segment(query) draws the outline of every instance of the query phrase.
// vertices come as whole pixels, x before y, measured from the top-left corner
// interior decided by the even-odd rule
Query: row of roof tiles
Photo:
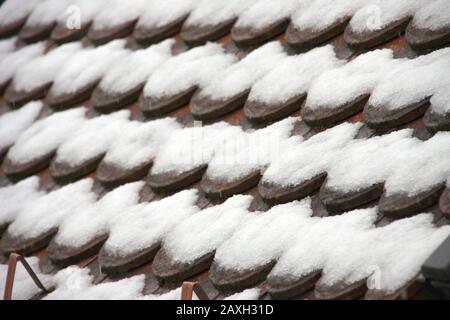
[[[325,130],[305,139],[296,129],[306,125],[297,118],[290,118],[255,131],[243,131],[240,127],[219,123],[203,127],[184,128],[172,118],[149,121],[145,123],[128,120],[129,112],[124,111],[87,119],[83,108],[55,113],[31,125],[43,104],[34,101],[15,112],[4,115],[10,125],[26,123],[16,138],[8,152],[9,145],[5,143],[4,173],[14,179],[20,179],[36,173],[50,164],[50,173],[55,180],[62,182],[74,181],[96,170],[98,181],[107,186],[115,186],[147,176],[149,184],[155,191],[172,192],[178,190],[201,179],[203,189],[210,198],[223,198],[245,191],[259,184],[259,192],[265,200],[272,204],[300,199],[321,188],[321,197],[328,210],[336,212],[352,209],[381,197],[380,205],[384,213],[395,217],[410,215],[427,207],[437,201],[445,186],[449,168],[442,160],[448,157],[448,133],[442,132],[427,138],[424,142],[414,136],[414,130],[408,129],[381,136],[361,124],[344,124]],[[378,153],[379,157],[371,160],[367,154],[368,150]],[[412,171],[408,176],[414,184],[404,180],[405,168]],[[345,173],[347,164],[352,165],[353,173],[350,177]],[[393,149],[402,153],[396,158],[392,157]],[[371,166],[372,174],[364,173]],[[413,171],[420,166],[421,171]]]
[[[3,63],[9,74],[3,80],[6,101],[13,107],[18,107],[32,100],[47,97],[48,104],[55,109],[72,107],[91,96],[94,109],[100,112],[110,112],[124,107],[138,100],[141,110],[150,117],[161,116],[190,102],[190,110],[194,118],[201,120],[216,119],[243,106],[247,117],[251,122],[270,122],[284,117],[301,108],[304,121],[311,126],[327,127],[364,110],[364,121],[373,129],[388,130],[409,122],[425,114],[425,124],[431,131],[446,130],[449,125],[449,105],[445,95],[445,84],[449,71],[449,52],[446,48],[414,59],[394,59],[389,49],[362,54],[349,62],[342,61],[336,58],[331,47],[323,47],[295,57],[286,55],[278,42],[269,43],[236,62],[236,56],[224,52],[221,47],[212,44],[189,50],[174,57],[170,56],[171,39],[150,48],[131,52],[123,49],[123,42],[117,42],[95,49],[75,44],[61,46],[41,56],[30,56],[30,61],[24,64],[23,57],[31,48],[25,48],[6,56]],[[328,89],[337,77],[341,82],[336,92],[331,94]],[[206,67],[203,72],[192,75],[194,67],[201,64]],[[152,59],[144,68],[140,67],[145,59]],[[414,84],[404,82],[405,78],[414,79]],[[244,78],[240,77],[241,73],[252,74]],[[390,99],[394,93],[399,96],[395,99]],[[115,67],[108,71],[108,67],[116,63]],[[42,49],[37,46],[38,55]],[[69,82],[69,78],[77,80]]]
[[[51,35],[55,41],[62,42],[78,39],[87,34],[94,43],[105,43],[117,37],[122,37],[132,33],[138,42],[148,45],[180,32],[181,36],[187,43],[197,45],[209,40],[215,40],[230,32],[235,43],[248,46],[258,44],[286,31],[287,42],[297,48],[310,48],[328,40],[345,31],[345,41],[354,48],[367,49],[392,39],[405,30],[409,43],[417,49],[429,49],[443,44],[449,41],[449,31],[448,16],[445,0],[431,1],[416,0],[412,1],[364,1],[292,0],[277,1],[271,0],[261,0],[250,3],[239,1],[215,1],[171,0],[161,4],[156,1],[137,1],[126,5],[118,1],[106,7],[102,1],[66,0],[28,1],[26,6],[17,0],[8,0],[0,12],[4,18],[0,30],[0,34],[7,35],[13,34],[22,28],[21,37],[24,41],[33,42]]]

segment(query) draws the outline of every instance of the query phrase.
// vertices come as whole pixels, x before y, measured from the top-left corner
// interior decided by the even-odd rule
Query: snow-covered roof
[[[56,288],[44,299],[179,299],[183,280],[197,280],[211,299],[306,298],[384,298],[409,294],[408,287],[420,277],[422,264],[450,234],[450,47],[448,0],[262,0],[248,1],[232,0],[138,0],[126,2],[117,0],[6,0],[0,9],[0,254],[0,294],[3,290],[8,252],[17,252],[33,256],[28,259],[45,285]],[[30,299],[39,294],[23,269],[18,268],[13,298]]]

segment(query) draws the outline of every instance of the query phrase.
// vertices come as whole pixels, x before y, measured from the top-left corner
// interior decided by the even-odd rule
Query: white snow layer
[[[282,186],[293,186],[298,185],[323,173],[327,173],[327,188],[342,192],[353,192],[363,190],[376,184],[386,182],[385,187],[386,194],[403,193],[413,196],[418,194],[444,182],[450,174],[449,166],[450,146],[450,134],[446,132],[440,132],[425,142],[411,136],[413,130],[407,129],[380,136],[376,136],[368,139],[354,139],[362,124],[353,124],[345,123],[322,132],[301,143],[294,146],[276,161],[273,161],[264,173],[262,181],[275,183]]]
[[[237,231],[217,249],[215,256],[215,262],[222,268],[243,271],[271,263],[277,260],[281,255],[293,242],[296,236],[303,231],[302,227],[312,214],[309,198],[302,201],[296,201],[286,204],[275,206],[266,212],[248,213],[249,217],[248,221],[239,227]]]
[[[235,25],[236,28],[243,28],[247,27],[256,28],[261,28],[288,18],[297,10],[302,10],[306,4],[308,4],[310,0],[305,0],[301,1],[297,0],[258,0],[252,4],[249,8],[240,15],[238,20]]]
[[[71,56],[76,52],[81,49],[82,46],[80,42],[74,42],[76,43],[71,43],[60,46],[50,51],[44,55],[36,58],[21,66],[16,72],[13,80],[13,84],[16,90],[25,91],[30,91],[39,87],[53,82],[63,66],[69,58]]]
[[[201,127],[186,128],[175,131],[164,145],[160,149],[155,158],[153,166],[151,170],[151,174],[159,174],[169,172],[176,172],[180,173],[188,171],[203,165],[207,165],[212,158],[216,150],[229,139],[241,134],[242,130],[236,126],[232,126],[224,122],[220,122],[212,125]]]
[[[94,284],[94,278],[90,273],[89,268],[80,268],[75,266],[71,266],[60,271],[48,281],[55,285],[55,290],[43,298],[46,300],[180,300],[181,296],[181,288],[178,288],[164,294],[157,294],[143,295],[143,291],[145,286],[145,276],[141,275],[135,276],[121,280],[112,282],[103,282],[99,284]],[[194,293],[193,300],[198,300]]]
[[[89,268],[80,268],[75,266],[71,266],[60,271],[55,275],[46,281],[56,287],[55,290],[43,298],[46,300],[180,300],[181,296],[181,288],[175,289],[163,294],[155,294],[143,295],[143,291],[145,286],[145,275],[140,275],[113,282],[103,282],[99,284],[94,284],[94,278],[90,273]],[[260,289],[249,289],[225,298],[228,300],[258,300],[260,293]],[[192,300],[199,300],[194,292]]]
[[[175,289],[163,294],[157,295],[159,294],[154,294],[146,295],[142,297],[138,298],[138,300],[180,300],[181,298],[181,287],[176,289]],[[193,291],[192,300],[199,300],[196,294]]]
[[[12,235],[18,237],[22,237],[26,239],[31,239],[47,232],[54,228],[58,228],[62,221],[72,215],[76,215],[95,201],[96,196],[91,190],[93,183],[93,179],[84,179],[61,188],[39,197],[35,200],[26,204],[20,211],[15,220],[8,226],[8,232]]]
[[[0,6],[0,25],[4,26],[5,25],[16,22],[25,18],[32,12],[35,7],[41,3],[41,0],[29,0],[25,1],[21,0],[7,0]]]
[[[5,40],[0,40],[0,62],[6,56],[15,50],[15,46],[17,39],[17,37],[11,37],[13,38],[3,39]]]
[[[339,281],[349,284],[369,277],[369,283],[371,288],[390,292],[395,291],[405,285],[420,273],[421,266],[434,251],[450,234],[450,226],[445,226],[437,229],[432,222],[433,218],[432,214],[422,214],[413,217],[396,221],[382,228],[376,228],[360,233],[355,233],[353,238],[347,238],[343,245],[334,247],[335,249],[328,258],[328,262],[324,268],[319,284],[332,285]]]
[[[252,131],[245,132],[239,127],[222,122],[203,127],[185,128],[174,132],[156,155],[151,173],[156,174],[171,172],[185,172],[205,165],[209,165],[207,172],[209,179],[224,179],[231,180],[240,178],[256,170],[260,170],[276,159],[284,150],[288,149],[301,141],[302,137],[290,137],[292,130],[297,118],[288,118],[266,128]]]
[[[261,294],[261,289],[255,288],[251,288],[253,289],[247,289],[241,292],[237,293],[236,293],[225,298],[224,300],[258,300]]]
[[[251,217],[247,211],[250,206],[252,200],[252,196],[241,195],[237,195],[226,200],[223,204],[207,208],[193,215],[176,226],[167,236],[163,243],[164,248],[173,260],[183,263],[191,263],[207,254],[212,253]]]
[[[17,184],[12,185],[0,188],[0,226],[3,226],[12,222],[23,208],[29,203],[44,195],[45,194],[39,191],[39,177],[33,176],[17,183]]]
[[[46,25],[54,23],[62,16],[69,7],[72,1],[70,0],[44,0],[39,3],[33,10],[27,20],[25,27],[31,28],[37,26]]]
[[[42,102],[38,101],[34,101],[36,102],[31,102],[23,106],[19,109],[14,111],[11,111],[0,116],[0,151],[3,151],[11,146],[19,137],[37,118],[43,106]]]
[[[52,278],[52,282],[56,289],[43,298],[46,300],[132,300],[140,298],[145,285],[145,275],[136,276],[113,282],[105,282],[98,284],[94,284],[94,277],[89,272],[89,268],[80,268],[75,266],[71,266],[60,271]]]
[[[394,291],[400,288],[417,275],[423,262],[450,233],[450,226],[437,228],[432,224],[433,216],[429,214],[421,214],[412,218],[402,219],[384,227],[376,228],[374,224],[378,217],[377,208],[356,210],[337,216],[323,217],[312,217],[311,202],[308,198],[303,200],[275,207],[265,213],[248,213],[249,219],[237,229],[230,238],[217,249],[214,261],[222,268],[242,271],[273,262],[277,262],[269,277],[283,277],[295,281],[315,271],[323,270],[320,284],[331,285],[341,281],[348,284],[371,277],[370,284],[375,284],[375,290]],[[185,253],[190,250],[191,246],[186,246]]]
[[[396,221],[384,227],[375,228],[376,209],[365,209],[352,211],[339,216],[320,218],[312,218],[305,223],[310,226],[301,230],[305,232],[298,233],[293,245],[283,254],[268,277],[286,277],[292,281],[296,281],[314,271],[323,271],[319,284],[331,286],[339,282],[350,284],[370,277],[368,283],[371,289],[376,289],[390,292],[399,289],[418,274],[423,263],[428,257],[450,233],[450,227],[435,228],[432,223],[433,216],[429,214],[421,214],[414,217]]]
[[[363,54],[345,64],[323,72],[313,80],[309,88],[305,108],[312,109],[322,107],[337,108],[358,98],[365,95],[370,95],[369,104],[378,108],[399,109],[431,97],[432,111],[438,113],[447,113],[450,108],[450,98],[446,91],[450,83],[450,49],[442,49],[414,59],[394,59],[392,49],[382,49]],[[270,92],[266,83],[265,87],[266,92]]]
[[[205,96],[217,100],[229,98],[250,89],[253,84],[264,76],[282,61],[286,56],[281,45],[278,41],[273,41],[253,51],[243,59],[226,69],[221,73],[215,76],[201,91],[201,96]]]
[[[108,0],[70,0],[64,12],[60,15],[58,19],[58,23],[66,25],[71,25],[72,20],[75,16],[80,19],[80,26],[92,22],[95,17],[100,11],[104,7]]]
[[[107,252],[117,255],[125,255],[138,252],[159,245],[169,231],[199,210],[196,205],[197,197],[197,190],[185,190],[161,200],[148,203],[142,203],[132,208],[125,213],[118,217],[111,227],[110,235],[104,247]]]
[[[126,54],[129,50],[124,50],[125,40],[114,40],[105,45],[94,48],[95,47],[90,47],[80,50],[70,57],[56,76],[52,87],[50,91],[52,95],[58,95],[68,93],[73,93],[88,85],[97,83],[113,65],[116,62]]]
[[[163,1],[155,0],[150,0],[150,4],[151,10],[146,10],[141,16],[137,24],[137,28],[148,27],[161,27],[174,22],[179,19],[188,16],[189,14],[197,4],[198,1],[194,0],[167,0]]]
[[[36,122],[21,134],[15,143],[10,149],[7,155],[8,159],[17,164],[21,164],[38,159],[52,153],[75,131],[86,121],[84,108],[77,108],[71,110],[55,113]]]
[[[119,216],[124,215],[128,216],[128,210],[139,203],[139,193],[145,183],[140,181],[123,185],[104,195],[101,199],[96,202],[92,201],[72,215],[67,217],[60,223],[60,227],[54,241],[59,244],[71,247],[76,247],[84,245],[97,237],[108,233],[111,225],[117,220]]]
[[[24,65],[33,59],[43,54],[45,50],[45,44],[42,42],[30,45],[29,45],[10,53],[3,57],[0,61],[0,70],[3,70],[0,74],[0,87],[4,85],[13,78],[17,70]]]
[[[171,57],[171,47],[174,43],[174,39],[168,39],[160,43],[153,45],[146,49],[137,50],[130,53],[118,61],[106,74],[100,83],[100,88],[107,92],[116,93],[121,93],[134,88],[145,83],[150,75],[163,63]]]
[[[424,142],[415,138],[412,147],[401,151],[402,152],[401,159],[392,165],[392,172],[386,182],[385,187],[387,195],[398,193],[406,193],[411,196],[427,190],[437,185],[445,183],[447,178],[450,178],[450,132],[438,132],[435,136]]]
[[[344,123],[317,134],[305,141],[294,146],[285,152],[275,161],[273,161],[264,173],[262,181],[275,183],[284,186],[294,186],[306,181],[327,171],[335,163],[341,150],[355,137],[362,125],[361,123],[356,124]]]
[[[32,298],[41,291],[36,285],[22,264],[18,262],[16,270],[12,295],[12,300],[28,300]],[[39,264],[39,259],[36,257],[30,257],[25,259],[26,260],[43,284],[44,286],[49,287],[51,280],[51,276],[44,274],[40,271]],[[0,294],[4,292],[5,288],[8,265],[0,264]],[[3,295],[0,297],[3,298]]]
[[[417,11],[411,23],[416,27],[423,29],[439,30],[450,26],[450,10],[448,10],[448,0],[436,0],[430,3],[429,5],[425,6]]]
[[[392,50],[387,49],[375,50],[361,55],[349,62],[336,68],[324,72],[312,81],[308,94],[306,104],[306,108],[313,109],[320,107],[336,108],[349,102],[363,95],[371,93],[374,88],[387,73],[389,73],[399,60],[394,60]]]
[[[246,132],[241,131],[241,133],[229,138],[220,145],[208,165],[207,176],[213,180],[225,180],[230,181],[244,177],[252,173],[256,170],[262,170],[272,162],[284,155],[285,151],[290,149],[299,143],[303,139],[298,136],[291,137],[291,133],[298,118],[290,117],[262,129]]]
[[[213,1],[205,0],[200,0],[192,11],[185,23],[186,26],[211,26],[234,20],[247,9],[252,4],[250,1],[230,0],[217,0]]]
[[[351,240],[355,235],[355,233],[365,231],[374,227],[374,223],[377,218],[377,212],[375,208],[370,209],[356,210],[335,216],[330,216],[322,218],[318,217],[312,217],[306,221],[303,230],[297,234],[293,243],[283,254],[268,277],[287,277],[294,282],[307,275],[313,272],[322,270],[328,262],[328,258],[337,247],[341,246],[347,241]],[[350,256],[353,251],[349,251]]]
[[[367,0],[316,0],[312,1],[306,1],[305,5],[295,12],[292,16],[292,22],[297,30],[305,30],[320,31],[331,26],[332,25],[339,22],[343,22],[352,17],[355,12],[363,6],[367,4]]]
[[[236,61],[235,55],[226,54],[223,47],[219,44],[211,43],[206,44],[206,45],[192,49],[171,58],[157,69],[149,78],[145,86],[144,91],[145,96],[159,97],[170,96],[184,91],[194,87],[204,87],[218,74],[223,72],[229,66]]]
[[[122,24],[134,21],[139,19],[140,15],[144,12],[151,9],[151,7],[148,0],[134,0],[130,2],[128,0],[127,2],[120,0],[108,0],[107,5],[104,5],[95,17],[92,26],[94,30],[100,30],[106,28],[110,28],[118,26]]]
[[[306,94],[313,80],[327,70],[333,69],[343,64],[343,62],[337,59],[333,48],[330,44],[323,47],[311,50],[307,53],[293,56],[289,56],[284,59],[271,71],[261,79],[254,84],[249,95],[249,101],[258,101],[266,103],[276,103],[285,102],[291,98]]]
[[[380,83],[374,90],[369,100],[369,104],[380,108],[386,108],[392,110],[401,109],[411,104],[419,102],[436,94],[441,95],[439,99],[435,99],[432,107],[437,113],[446,112],[450,101],[450,97],[446,93],[450,84],[450,48],[445,48],[411,60],[406,60],[401,63],[395,68],[385,75]]]
[[[407,18],[412,18],[416,12],[425,6],[429,5],[433,1],[427,0],[399,0],[395,1],[387,0],[371,0],[355,12],[349,24],[353,31],[360,33],[366,31],[374,31],[382,29],[391,23]]]
[[[72,133],[58,148],[55,160],[57,162],[69,164],[73,166],[80,165],[87,161],[106,153],[127,126],[128,120],[130,114],[130,110],[123,110],[107,115],[103,115],[87,120],[75,130]]]
[[[171,136],[175,130],[181,129],[181,127],[175,119],[171,118],[166,118],[143,123],[136,121],[132,121],[128,122],[124,129],[109,148],[102,162],[126,169],[130,169],[135,168],[153,159],[160,149]]]

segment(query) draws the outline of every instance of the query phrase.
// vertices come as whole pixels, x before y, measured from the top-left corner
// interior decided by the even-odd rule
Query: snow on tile
[[[251,173],[256,170],[262,170],[272,162],[278,159],[280,155],[284,155],[285,151],[290,149],[303,139],[297,136],[291,137],[291,133],[298,118],[290,117],[262,129],[242,133],[224,141],[220,146],[209,163],[208,168],[206,173],[209,178],[215,180],[225,180],[230,181],[241,178]]]
[[[109,253],[117,255],[125,255],[138,252],[159,244],[174,227],[181,223],[199,210],[196,205],[197,197],[197,190],[192,189],[182,191],[171,196],[158,201],[140,204],[124,212],[114,222],[110,230],[110,235],[104,246],[105,250]]]
[[[49,83],[53,82],[63,66],[70,57],[76,52],[81,49],[82,46],[80,42],[74,42],[76,43],[71,43],[60,46],[50,51],[44,55],[36,58],[26,64],[22,65],[16,72],[13,80],[13,84],[16,90],[25,91],[29,91]]]
[[[160,174],[168,172],[176,172],[181,173],[198,167],[203,165],[207,165],[214,155],[214,154],[228,139],[235,139],[242,134],[242,129],[236,126],[232,126],[224,122],[220,122],[215,124],[202,127],[185,128],[175,131],[167,142],[160,149],[155,158],[151,171],[152,174]]]
[[[106,92],[117,93],[125,92],[134,88],[139,85],[145,83],[148,78],[151,74],[153,72],[171,56],[171,47],[174,43],[174,39],[169,39],[145,49],[137,50],[130,53],[118,61],[106,74],[98,86]]]
[[[406,129],[381,136],[376,136],[369,139],[357,139],[344,148],[341,153],[337,155],[331,166],[328,168],[327,187],[332,190],[344,192],[355,192],[372,186],[378,183],[383,183],[392,174],[392,170],[399,165],[403,165],[403,154],[418,143],[418,139],[412,138],[412,130]],[[352,171],[347,169],[352,167]],[[414,161],[413,158],[408,161]]]
[[[308,53],[287,57],[281,62],[271,71],[261,79],[254,84],[249,96],[249,101],[257,101],[267,103],[279,103],[285,102],[293,97],[302,95],[307,93],[312,81],[319,75],[328,70],[333,69],[343,64],[343,62],[337,59],[333,48],[330,44],[323,47],[311,50]]]
[[[77,108],[71,110],[55,113],[36,122],[21,134],[15,143],[10,149],[7,155],[8,159],[17,164],[21,164],[38,159],[53,152],[75,131],[86,121],[84,108]]]
[[[258,0],[252,4],[249,8],[240,15],[238,20],[234,26],[238,28],[245,27],[260,28],[290,17],[295,11],[304,7],[304,4],[309,2],[311,0],[305,0],[301,1],[295,0]]]
[[[229,98],[251,88],[254,83],[260,79],[270,71],[286,57],[286,55],[283,51],[282,45],[279,42],[275,41],[266,44],[263,46],[253,51],[243,59],[231,66],[215,77],[203,88],[200,94],[203,96],[209,97],[216,100]]]
[[[374,224],[377,218],[377,210],[374,208],[351,211],[337,216],[319,217],[313,217],[306,223],[308,226],[304,228],[297,235],[291,246],[285,251],[269,275],[270,278],[286,278],[294,282],[311,273],[324,269],[329,261],[329,259],[336,247],[342,246],[351,240],[357,234],[375,227]],[[347,253],[351,255],[352,251]]]
[[[142,297],[138,298],[138,300],[181,300],[181,287],[176,289],[175,289],[163,294],[154,294],[146,295]],[[199,300],[195,293],[193,291],[192,300]]]
[[[36,285],[22,264],[18,262],[16,270],[12,295],[12,300],[28,300],[32,298],[36,295],[40,293],[41,291]],[[45,286],[49,287],[51,280],[51,276],[44,274],[40,271],[39,264],[39,258],[35,257],[27,257],[26,260],[43,284]],[[6,265],[0,264],[0,293],[2,293],[1,299],[3,297],[3,293],[5,289],[6,278],[8,267],[7,263]]]
[[[224,52],[224,48],[220,44],[212,43],[192,49],[171,58],[157,69],[149,78],[144,89],[144,96],[161,97],[168,96],[179,93],[194,87],[204,87],[218,74],[222,72],[233,63],[236,61],[235,56]]]
[[[450,111],[450,98],[447,91],[446,90],[442,90],[438,89],[433,95],[430,100],[431,106],[431,111],[432,113],[441,114],[448,114]]]
[[[248,1],[232,0],[217,0],[213,1],[205,0],[201,0],[195,7],[192,11],[185,23],[186,26],[208,26],[217,25],[221,23],[235,19],[247,9],[252,3]]]
[[[0,226],[3,226],[12,222],[24,207],[38,198],[44,195],[44,193],[39,191],[39,177],[33,176],[15,184],[0,188],[0,207],[2,208],[0,211]]]
[[[3,2],[0,8],[0,27],[11,23],[16,22],[28,16],[33,10],[37,5],[41,3],[41,0],[29,0],[25,1],[21,0],[7,0]]]
[[[145,275],[140,275],[113,282],[103,282],[99,284],[94,284],[94,278],[89,272],[89,268],[80,268],[75,266],[71,266],[60,271],[52,278],[52,281],[57,288],[42,299],[47,300],[133,300],[142,296],[142,292],[145,286]]]
[[[27,20],[25,27],[31,27],[44,25],[51,24],[56,22],[60,16],[62,16],[70,5],[73,0],[44,0],[39,3],[33,10]]]
[[[17,110],[11,111],[0,116],[0,151],[4,150],[10,147],[19,137],[37,118],[43,106],[42,102],[38,101],[29,103]]]
[[[381,136],[377,136],[366,140],[362,139],[353,140],[336,155],[333,162],[328,169],[327,187],[333,190],[345,192],[357,191],[371,186],[378,183],[386,182],[385,187],[386,194],[405,193],[411,197],[444,182],[450,175],[449,167],[450,135],[446,132],[440,132],[425,142],[412,136],[412,130],[406,129]],[[348,168],[353,168],[349,172]],[[373,157],[374,153],[378,156]]]
[[[433,218],[432,214],[421,214],[410,218],[398,220],[384,227],[375,228],[374,223],[377,217],[376,208],[351,211],[338,216],[333,216],[321,218],[316,217],[310,218],[308,222],[309,226],[302,229],[290,246],[283,254],[268,277],[281,277],[296,281],[312,272],[322,270],[322,277],[318,283],[330,286],[342,281],[348,285],[370,276],[368,283],[372,289],[395,291],[403,286],[420,272],[421,265],[450,233],[450,227],[435,228],[432,222]]]
[[[400,0],[396,1],[384,0],[370,0],[367,4],[356,11],[349,23],[353,31],[357,32],[372,31],[380,30],[392,23],[409,17],[413,17],[416,12],[426,5],[430,4],[431,0]]]
[[[130,110],[123,110],[111,114],[98,116],[87,120],[75,130],[72,133],[58,148],[56,155],[55,161],[69,164],[73,166],[81,165],[84,162],[106,153],[127,126]]]
[[[85,86],[100,81],[103,76],[110,70],[114,63],[123,57],[129,50],[124,50],[125,40],[115,40],[105,45],[94,48],[90,47],[82,49],[69,58],[55,78],[54,83],[50,92],[55,95],[77,92]]]
[[[57,20],[59,24],[70,26],[75,22],[74,18],[79,12],[80,26],[92,22],[95,17],[106,4],[108,0],[94,0],[96,1],[88,0],[69,0],[69,3],[66,8],[62,15],[61,13]]]
[[[400,64],[402,60],[393,60],[393,51],[387,48],[382,50],[375,50],[361,55],[349,62],[337,68],[326,71],[313,80],[309,90],[306,103],[306,108],[312,109],[325,106],[330,108],[334,107],[338,107],[352,101],[360,96],[371,93],[374,88],[386,74],[390,72],[395,65]]]
[[[410,218],[398,220],[384,227],[372,229],[365,232],[355,233],[354,237],[350,238],[347,244],[336,246],[332,253],[328,258],[320,280],[318,284],[332,285],[342,280],[349,284],[370,277],[368,283],[371,288],[391,292],[401,288],[419,274],[422,265],[425,261],[434,251],[450,234],[450,226],[437,228],[432,224],[433,214],[421,214]]]
[[[15,50],[15,44],[17,40],[17,37],[11,37],[13,38],[3,39],[5,40],[0,40],[0,62],[6,56]]]
[[[450,132],[438,132],[435,136],[424,142],[414,138],[414,145],[406,150],[402,150],[402,160],[395,163],[392,169],[392,173],[388,178],[385,185],[386,194],[405,193],[411,196],[426,191],[439,184],[446,182],[446,179],[450,177]]]
[[[238,229],[231,237],[217,249],[214,260],[221,268],[231,269],[241,271],[248,270],[276,261],[281,255],[292,243],[297,235],[303,231],[302,226],[305,226],[310,219],[312,212],[310,205],[310,198],[304,200],[276,206],[266,212],[254,213],[247,213],[253,217]]]
[[[292,16],[292,22],[297,30],[308,30],[319,31],[329,27],[336,23],[345,21],[347,18],[351,18],[355,12],[363,6],[367,4],[367,0],[316,0],[314,1],[306,2],[306,5],[295,12]]]
[[[213,252],[221,245],[232,236],[232,234],[242,226],[251,216],[247,211],[253,199],[251,196],[243,195],[237,195],[228,199],[222,204],[207,208],[193,215],[176,226],[165,238],[163,245],[166,251],[173,260],[183,263],[189,264],[209,253]]]
[[[96,200],[96,195],[91,191],[93,184],[93,179],[84,179],[75,183],[69,184],[63,187],[38,198],[34,201],[27,203],[20,211],[13,223],[9,225],[8,232],[13,236],[31,239],[51,230],[53,228],[57,228],[64,220],[73,215],[74,216],[80,213],[85,208],[90,206]]]
[[[110,146],[102,162],[127,169],[135,168],[151,159],[153,159],[160,149],[169,139],[175,130],[182,128],[174,118],[166,118],[143,123],[136,121],[130,121],[125,128]]]
[[[45,44],[42,42],[30,45],[29,45],[15,51],[3,57],[0,61],[0,70],[3,70],[0,74],[0,86],[4,85],[13,78],[17,70],[25,64],[37,57],[43,54],[45,50]]]
[[[101,199],[96,202],[91,202],[76,213],[65,219],[61,223],[57,234],[53,240],[58,244],[73,247],[81,246],[86,244],[97,237],[108,233],[112,224],[122,215],[128,215],[128,210],[138,204],[139,200],[139,193],[145,183],[140,181],[123,185],[104,195]]]
[[[241,292],[236,293],[225,298],[224,300],[258,300],[261,295],[261,292],[262,290],[258,288],[251,288],[253,289],[248,289]]]
[[[121,0],[108,0],[108,5],[104,5],[100,11],[95,17],[92,26],[94,30],[100,30],[105,28],[109,28],[116,27],[122,24],[137,20],[144,11],[151,10],[149,6],[148,0],[134,0],[131,2],[125,2]]]
[[[438,30],[450,27],[450,10],[448,10],[448,0],[436,0],[421,8],[416,12],[412,21],[412,25],[418,28],[425,29]]]
[[[446,91],[450,83],[450,48],[445,48],[420,57],[403,62],[399,67],[395,68],[384,77],[380,83],[374,90],[369,100],[369,104],[375,107],[386,108],[389,110],[395,110],[411,104],[419,102],[430,97],[434,94],[442,91]],[[445,106],[435,105],[433,106],[438,112]]]
[[[332,165],[336,162],[342,149],[351,142],[358,132],[362,125],[361,123],[354,124],[344,123],[317,134],[305,141],[296,145],[285,152],[277,160],[272,162],[265,172],[262,178],[262,182],[269,182],[284,186],[291,186],[298,185],[320,174],[327,172]]]
[[[163,1],[155,0],[150,1],[151,10],[145,10],[141,16],[137,24],[137,28],[148,27],[162,27],[186,16],[190,13],[193,8],[197,5],[198,1],[194,0],[167,0]]]

